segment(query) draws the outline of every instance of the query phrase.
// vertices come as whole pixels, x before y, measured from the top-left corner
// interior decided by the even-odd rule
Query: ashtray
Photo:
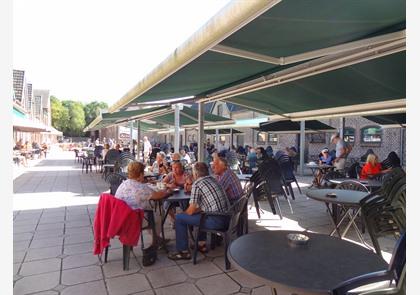
[[[287,239],[288,239],[290,245],[295,246],[305,245],[308,243],[309,239],[309,237],[303,234],[296,233],[292,233],[287,235]]]

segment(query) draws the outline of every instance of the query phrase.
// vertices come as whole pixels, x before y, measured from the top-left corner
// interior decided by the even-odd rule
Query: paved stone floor
[[[14,180],[14,210],[13,214],[14,256],[14,294],[41,294],[45,295],[62,294],[110,295],[135,294],[206,294],[251,294],[256,295],[271,294],[271,289],[233,269],[225,271],[224,267],[223,248],[219,247],[205,255],[200,254],[198,265],[193,265],[191,261],[174,262],[168,259],[163,250],[159,252],[158,260],[153,266],[142,267],[140,247],[136,247],[131,255],[129,271],[122,271],[122,247],[117,239],[112,240],[108,263],[102,264],[99,258],[92,254],[93,242],[92,225],[99,194],[108,189],[99,172],[81,173],[81,164],[74,161],[74,154],[70,152],[57,152],[50,155],[35,166],[28,168]],[[300,177],[299,181],[303,190],[303,196],[295,190],[296,200],[292,201],[293,215],[286,201],[280,201],[284,217],[281,221],[278,216],[270,213],[266,204],[262,203],[263,211],[262,218],[258,221],[254,206],[249,211],[250,231],[289,229],[308,230],[327,234],[332,228],[324,204],[306,198],[304,193],[312,177]],[[391,239],[382,239],[384,256],[389,259],[395,240]],[[167,228],[166,232],[171,240],[169,247],[174,248],[174,231]],[[357,241],[355,233],[349,232],[348,238]],[[151,240],[146,233],[146,242]]]

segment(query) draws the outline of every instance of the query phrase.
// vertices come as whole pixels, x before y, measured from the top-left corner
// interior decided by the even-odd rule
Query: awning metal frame
[[[270,87],[276,86],[297,80],[327,72],[338,69],[396,53],[406,50],[406,37],[391,41],[378,44],[368,43],[361,47],[347,51],[329,55],[313,60],[255,79],[236,85],[208,95],[197,101],[206,103],[230,98]]]
[[[283,57],[275,57],[264,55],[249,51],[239,49],[222,45],[217,45],[209,50],[216,52],[229,55],[277,65],[286,65],[305,61],[329,55],[341,53],[365,47],[367,45],[373,46],[399,40],[406,38],[406,30],[402,30],[400,31],[391,33],[346,43],[338,45],[310,51],[304,53]]]

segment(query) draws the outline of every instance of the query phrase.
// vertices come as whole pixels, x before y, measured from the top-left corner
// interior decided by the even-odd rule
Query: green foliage
[[[107,109],[108,107],[107,103],[103,102],[100,102],[94,101],[89,103],[84,106],[85,119],[86,125],[88,125],[100,114],[100,110],[103,109]]]
[[[69,113],[67,108],[65,108],[60,100],[53,96],[51,96],[51,111],[52,123],[53,127],[64,132],[68,129],[69,123]]]
[[[99,115],[99,110],[103,109],[108,107],[106,103],[94,101],[85,105],[80,102],[69,100],[60,101],[57,97],[51,96],[51,109],[52,123],[53,127],[63,132],[63,136],[84,136],[83,129],[92,121]]]

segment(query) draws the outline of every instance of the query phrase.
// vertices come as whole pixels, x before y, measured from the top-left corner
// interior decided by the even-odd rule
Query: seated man
[[[199,213],[200,211],[211,212],[227,212],[229,207],[229,202],[225,192],[219,183],[214,178],[209,175],[209,170],[207,164],[203,162],[198,162],[193,167],[193,174],[194,182],[191,191],[191,197],[189,206],[185,212],[176,215],[176,252],[168,254],[168,258],[174,260],[187,259],[191,259],[191,255],[188,249],[188,226],[192,225],[197,226],[199,225],[201,216]],[[224,216],[211,216],[206,219],[205,224],[206,228],[213,229],[225,229],[228,225],[229,219]],[[205,246],[206,233],[201,233],[199,237],[199,247],[202,252],[206,251]]]
[[[227,195],[231,205],[242,196],[243,192],[242,187],[240,181],[238,177],[229,167],[228,163],[226,159],[222,157],[215,156],[213,162],[213,171],[219,184],[221,184]]]

